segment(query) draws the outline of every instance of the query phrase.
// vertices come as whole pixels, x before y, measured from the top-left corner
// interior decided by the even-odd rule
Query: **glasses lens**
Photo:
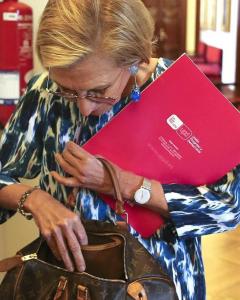
[[[113,104],[117,101],[117,99],[109,97],[105,97],[87,96],[86,99],[88,99],[90,101],[97,103],[103,103],[112,105]]]
[[[64,92],[58,90],[56,91],[52,91],[48,89],[47,88],[47,92],[52,95],[59,97],[63,97],[65,100],[73,102],[78,101],[76,100],[86,99],[93,102],[98,103],[103,103],[113,105],[117,100],[116,98],[100,96],[90,95],[86,95],[85,97],[81,97],[77,95]]]

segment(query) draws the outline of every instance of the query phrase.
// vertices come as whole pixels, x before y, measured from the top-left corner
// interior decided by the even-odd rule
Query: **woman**
[[[133,98],[138,98],[139,92],[157,77],[169,66],[170,62],[164,59],[151,58],[153,31],[153,25],[148,13],[140,0],[50,0],[43,14],[38,32],[37,47],[40,60],[48,72],[32,79],[14,114],[5,129],[1,143],[0,159],[2,166],[0,177],[0,221],[3,222],[18,209],[25,216],[31,214],[56,257],[62,260],[68,270],[72,271],[75,264],[77,271],[83,271],[86,267],[79,247],[88,242],[84,228],[78,216],[80,212],[85,219],[115,220],[119,218],[100,198],[99,193],[113,195],[113,188],[110,179],[103,166],[95,157],[83,150],[81,146],[98,131]],[[144,181],[148,183],[150,191],[150,197],[144,205],[168,218],[164,231],[165,241],[160,238],[158,230],[150,239],[144,239],[130,227],[131,233],[138,239],[173,279],[179,299],[205,299],[204,274],[201,251],[201,235],[219,232],[235,228],[239,222],[240,192],[240,165],[223,178],[211,186],[198,187],[174,184],[162,186],[160,182],[143,178],[140,174],[134,174],[119,167],[116,168],[123,197],[131,201],[135,198],[135,194]],[[33,178],[40,174],[40,188],[33,188],[18,182],[18,177]],[[73,186],[78,191],[74,201],[69,201]],[[77,145],[73,141],[81,126],[81,130]]]

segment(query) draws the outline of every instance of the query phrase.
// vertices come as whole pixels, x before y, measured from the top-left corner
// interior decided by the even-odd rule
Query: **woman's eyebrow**
[[[86,91],[97,90],[102,90],[106,89],[112,85],[108,83],[109,84],[100,85],[96,87],[89,89]],[[75,91],[70,89],[70,88],[62,86],[62,85],[55,81],[56,84],[61,88],[66,90]],[[79,88],[78,91],[80,90]]]

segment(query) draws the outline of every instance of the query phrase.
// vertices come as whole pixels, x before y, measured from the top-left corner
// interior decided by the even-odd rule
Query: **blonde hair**
[[[47,68],[52,67],[68,67],[80,61],[92,53],[101,53],[113,59],[118,66],[130,65],[139,61],[145,62],[149,62],[152,52],[152,42],[154,30],[154,26],[153,21],[148,11],[141,0],[49,0],[41,18],[37,38],[37,49],[38,55],[43,66]]]

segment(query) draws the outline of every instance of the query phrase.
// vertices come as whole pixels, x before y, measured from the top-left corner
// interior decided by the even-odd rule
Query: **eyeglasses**
[[[95,93],[91,91],[87,91],[85,95],[81,95],[80,93],[76,91],[73,93],[69,93],[62,90],[61,91],[61,86],[57,88],[60,89],[60,91],[53,91],[49,89],[49,84],[50,80],[49,73],[50,75],[50,70],[49,68],[47,83],[46,91],[50,94],[53,95],[60,97],[62,97],[71,102],[77,102],[77,100],[82,99],[86,99],[93,102],[98,103],[103,103],[107,104],[112,105],[119,99],[111,97],[100,96]],[[113,83],[111,87],[113,87],[113,86],[122,72],[123,71],[121,71]]]

